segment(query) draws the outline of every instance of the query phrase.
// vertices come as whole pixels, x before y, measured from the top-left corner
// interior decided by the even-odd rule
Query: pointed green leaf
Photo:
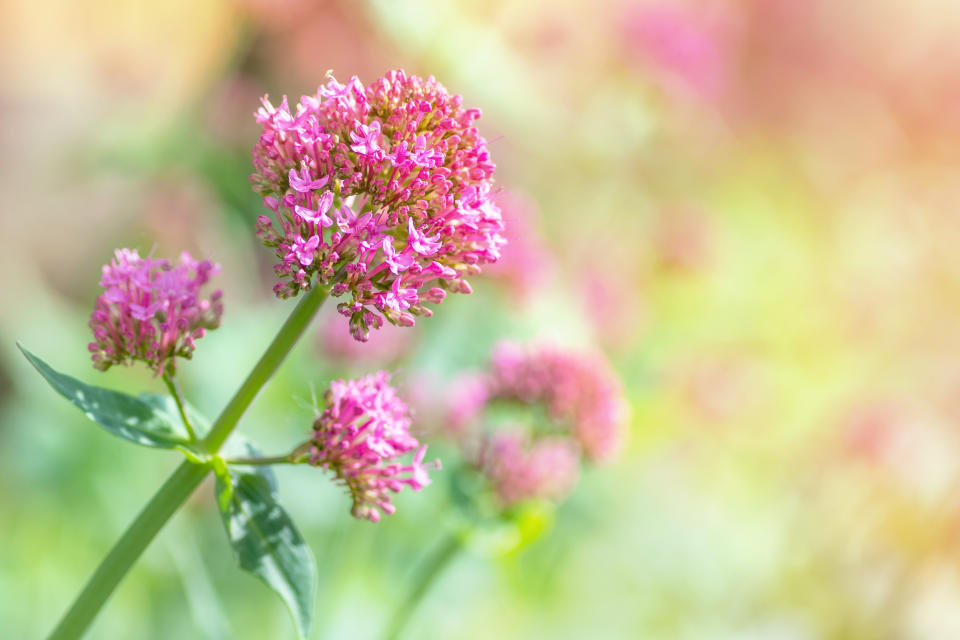
[[[271,483],[272,473],[265,467],[235,466],[217,473],[216,492],[223,522],[240,567],[257,576],[282,598],[290,610],[300,637],[306,638],[310,636],[317,585],[317,571],[313,555],[289,516],[279,503]]]
[[[88,385],[68,375],[58,372],[23,347],[18,345],[25,357],[57,392],[83,411],[88,417],[116,436],[141,445],[160,448],[171,448],[188,442],[188,436],[179,418],[173,420],[168,413],[133,396],[99,387]]]

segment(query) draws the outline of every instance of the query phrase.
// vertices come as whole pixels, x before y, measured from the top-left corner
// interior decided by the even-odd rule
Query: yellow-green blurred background
[[[626,445],[615,464],[588,470],[541,538],[516,550],[491,533],[445,571],[410,623],[408,638],[960,639],[960,632],[960,111],[960,12],[954,0],[801,1],[453,0],[193,0],[6,0],[0,7],[0,451],[0,637],[42,638],[179,457],[114,440],[53,394],[15,350],[17,339],[58,368],[91,383],[134,391],[162,386],[140,369],[93,371],[85,347],[99,269],[117,245],[174,256],[184,249],[220,261],[227,308],[222,328],[199,341],[195,359],[180,368],[188,395],[207,414],[219,411],[292,305],[271,297],[270,253],[251,233],[260,206],[247,183],[258,96],[312,93],[328,71],[369,82],[391,67],[435,77],[485,114],[481,120],[504,190],[528,201],[546,269],[523,292],[505,275],[475,279],[473,296],[450,296],[387,364],[412,396],[437,396],[455,373],[482,366],[491,345],[504,338],[602,347],[623,379],[633,411]],[[234,566],[206,484],[155,541],[93,625],[89,638],[287,638],[294,632],[280,600]],[[441,471],[427,490],[398,496],[398,513],[375,525],[349,518],[346,498],[315,469],[279,469],[282,497],[317,555],[321,578],[315,638],[376,638],[420,559],[448,528],[450,507]],[[338,362],[321,336],[330,308],[241,424],[269,452],[299,441],[311,420],[310,387],[378,364]]]

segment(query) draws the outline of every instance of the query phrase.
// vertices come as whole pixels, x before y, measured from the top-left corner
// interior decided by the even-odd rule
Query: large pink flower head
[[[313,423],[314,433],[309,463],[334,473],[338,481],[346,487],[353,500],[352,515],[376,522],[381,518],[380,510],[391,515],[395,510],[389,495],[405,486],[417,491],[430,483],[427,468],[440,468],[439,461],[423,464],[426,449],[409,431],[411,423],[407,406],[389,383],[389,375],[383,371],[355,380],[340,380],[332,382],[326,396],[326,408]],[[410,465],[397,462],[401,456],[416,450]]]
[[[339,311],[350,318],[350,331],[357,340],[366,340],[370,327],[380,328],[383,317],[399,326],[413,326],[416,315],[432,315],[424,303],[439,304],[448,292],[470,293],[466,277],[478,273],[482,264],[496,262],[504,242],[502,217],[492,198],[494,169],[484,140],[472,123],[481,115],[478,109],[463,109],[461,97],[452,95],[432,77],[424,79],[394,70],[365,88],[355,76],[344,85],[331,78],[315,95],[304,96],[292,111],[285,97],[277,108],[265,98],[256,118],[264,130],[252,154],[255,171],[250,180],[273,214],[258,217],[257,236],[277,254],[275,293],[280,297],[293,296],[317,284],[331,287],[332,296],[350,295],[349,301],[339,304]]]
[[[195,348],[195,341],[219,326],[223,308],[221,291],[215,291],[206,299],[200,297],[200,290],[220,268],[207,260],[198,262],[184,251],[177,265],[165,259],[141,258],[135,250],[118,249],[108,265],[103,266],[100,285],[105,291],[97,299],[89,324],[96,340],[88,345],[95,368],[105,371],[115,364],[128,364],[138,360],[150,365],[157,375],[175,370],[175,357],[191,358]]]
[[[576,353],[548,347],[528,350],[508,343],[498,346],[494,353],[488,381],[488,401],[511,400],[527,404],[542,404],[560,431],[567,432],[579,442],[587,458],[598,461],[609,458],[619,446],[626,407],[619,381],[607,362],[599,356]]]

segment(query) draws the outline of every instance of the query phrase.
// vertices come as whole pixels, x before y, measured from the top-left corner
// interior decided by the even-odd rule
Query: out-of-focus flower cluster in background
[[[270,452],[302,435],[314,419],[310,389],[385,365],[422,417],[421,437],[441,459],[456,450],[429,435],[456,376],[484,369],[493,346],[504,340],[606,352],[628,396],[631,421],[615,463],[585,469],[570,497],[555,511],[533,514],[517,528],[477,535],[410,621],[409,638],[960,638],[960,141],[960,14],[951,0],[861,2],[604,0],[348,1],[268,0],[33,2],[13,0],[0,5],[0,271],[4,300],[0,315],[0,629],[9,637],[38,637],[47,632],[120,532],[178,459],[116,442],[54,400],[15,349],[18,339],[56,366],[95,383],[130,390],[160,385],[148,372],[117,367],[102,375],[91,368],[86,348],[99,268],[119,245],[166,257],[186,250],[221,263],[224,322],[178,370],[189,397],[208,415],[219,411],[291,304],[273,298],[272,258],[253,235],[261,203],[248,185],[259,95],[312,94],[328,70],[368,82],[394,67],[437,79],[483,113],[482,128],[495,163],[509,242],[502,262],[409,331],[387,327],[362,346],[349,341],[345,320],[329,307],[243,425]],[[284,638],[292,632],[280,602],[234,568],[207,488],[199,491],[145,554],[93,627],[90,638]],[[321,577],[316,638],[376,638],[416,564],[453,518],[442,470],[428,489],[397,495],[398,512],[375,525],[345,517],[345,496],[301,468],[279,469],[284,499],[317,556]]]

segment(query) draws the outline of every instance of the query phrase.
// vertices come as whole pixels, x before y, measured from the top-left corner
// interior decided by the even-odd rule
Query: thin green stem
[[[307,440],[299,445],[292,451],[288,454],[273,456],[240,457],[224,458],[225,463],[237,465],[252,465],[297,464],[304,461],[305,455],[312,449],[313,445],[312,440]]]
[[[50,636],[48,640],[74,640],[81,637],[116,587],[158,532],[209,472],[211,465],[200,465],[188,460],[181,464],[141,512],[108,554]],[[249,375],[214,423],[209,434],[200,444],[210,453],[216,453],[236,426],[243,414],[298,340],[327,296],[329,289],[325,287],[315,287],[300,301]]]
[[[419,568],[412,582],[413,586],[406,598],[394,612],[384,636],[384,640],[396,640],[400,635],[411,617],[435,580],[463,547],[460,538],[453,534],[448,534],[423,562]]]
[[[241,465],[256,466],[280,464],[292,464],[294,462],[289,454],[288,455],[264,457],[247,457],[225,458],[224,462],[234,465]]]
[[[178,409],[181,418],[188,432],[190,443],[194,443],[197,439],[195,431],[187,416],[183,400],[178,386],[172,376],[165,372],[162,377],[170,393],[174,399]]]

